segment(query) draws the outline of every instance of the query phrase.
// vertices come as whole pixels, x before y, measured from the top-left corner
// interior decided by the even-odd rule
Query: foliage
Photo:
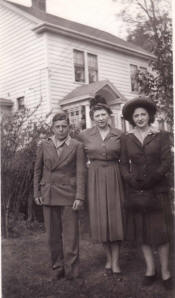
[[[26,216],[31,219],[33,215],[33,172],[36,150],[38,141],[41,136],[49,135],[50,131],[50,127],[47,125],[45,120],[41,119],[36,120],[34,116],[28,109],[12,114],[6,114],[2,116],[1,129],[1,133],[2,149],[1,147],[2,161],[1,165],[2,171],[2,214],[3,234],[8,237],[9,216],[11,212],[13,214],[14,224],[18,218],[21,210],[25,210]]]
[[[148,72],[144,73],[142,72],[138,72],[137,78],[140,88],[140,93],[144,93],[152,98],[156,102],[159,109],[159,117],[165,119],[168,123],[172,130],[173,124],[173,67],[171,43],[172,43],[172,36],[171,25],[165,24],[163,25],[156,26],[158,35],[157,39],[155,35],[156,44],[154,50],[154,54],[156,55],[156,59],[152,60],[150,64],[153,72],[153,74]]]
[[[33,199],[33,181],[34,165],[37,146],[41,140],[47,137],[51,134],[50,126],[47,124],[49,115],[44,118],[37,118],[31,110],[25,109],[14,114],[3,114],[1,122],[1,136],[2,146],[1,150],[2,158],[2,165],[1,163],[2,171],[2,225],[3,229],[2,232],[5,237],[12,235],[19,224],[17,221],[21,221],[21,214],[24,215],[23,221],[27,219],[29,223],[36,218],[38,220],[42,222],[43,220],[42,209],[34,204]],[[70,133],[72,137],[76,138],[80,131],[80,127],[70,126]]]
[[[119,14],[123,19],[123,20],[128,22],[128,26],[132,24],[132,25],[128,31],[128,41],[131,41],[136,44],[143,47],[147,50],[151,51],[156,57],[150,61],[151,72],[146,72],[138,71],[137,75],[137,79],[139,86],[139,92],[150,96],[157,104],[159,111],[159,118],[167,121],[172,132],[173,124],[173,68],[172,45],[172,32],[171,15],[170,17],[171,10],[170,1],[166,0],[132,0],[128,1],[124,0],[122,9]],[[118,4],[121,0],[112,0]],[[128,2],[130,2],[130,6],[128,8]]]

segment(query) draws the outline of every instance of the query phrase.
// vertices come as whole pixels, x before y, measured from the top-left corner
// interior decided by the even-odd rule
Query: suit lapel
[[[52,157],[50,158],[49,159],[50,163],[50,167],[51,169],[55,168],[55,166],[59,163],[59,159],[56,148],[53,142],[51,141],[53,140],[49,140],[48,145],[48,156]]]
[[[53,168],[54,169],[55,169],[61,165],[70,155],[71,153],[74,149],[74,145],[72,141],[71,139],[69,145],[64,145],[64,147],[59,157],[58,156],[57,154],[57,161]],[[56,151],[56,148],[55,149]]]

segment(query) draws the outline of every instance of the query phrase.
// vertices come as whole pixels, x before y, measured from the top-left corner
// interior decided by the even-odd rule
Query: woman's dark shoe
[[[167,278],[169,279],[163,280],[162,279],[162,283],[165,289],[168,290],[172,290],[173,288],[173,282],[171,277]]]
[[[63,268],[62,270],[58,271],[56,276],[57,280],[61,279],[65,277],[65,273]]]
[[[153,274],[155,275],[148,276],[144,276],[144,278],[142,284],[144,286],[150,286],[156,281],[158,277],[157,278],[157,273]]]
[[[104,275],[107,276],[111,276],[112,274],[112,269],[110,268],[105,268]]]
[[[123,278],[123,273],[121,272],[113,272],[113,277],[116,278],[116,279],[121,281]]]

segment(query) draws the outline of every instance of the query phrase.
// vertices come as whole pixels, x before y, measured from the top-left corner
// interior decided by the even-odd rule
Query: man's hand
[[[75,212],[76,211],[81,209],[83,205],[83,201],[81,200],[76,199],[73,204],[72,208]]]
[[[35,203],[40,206],[43,205],[43,201],[42,197],[37,197],[35,198],[34,199]]]

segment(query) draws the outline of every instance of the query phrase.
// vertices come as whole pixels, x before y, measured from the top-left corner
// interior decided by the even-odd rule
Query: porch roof
[[[1,96],[0,101],[0,106],[13,106],[13,104],[14,104],[12,100],[6,98],[2,98]]]
[[[66,105],[66,104],[75,102],[80,101],[84,99],[94,98],[96,94],[100,94],[108,99],[109,96],[110,98],[111,104],[114,103],[122,103],[126,101],[126,99],[111,82],[107,80],[102,80],[104,81],[99,81],[86,85],[80,86],[74,89],[63,98],[60,102],[61,105]]]

